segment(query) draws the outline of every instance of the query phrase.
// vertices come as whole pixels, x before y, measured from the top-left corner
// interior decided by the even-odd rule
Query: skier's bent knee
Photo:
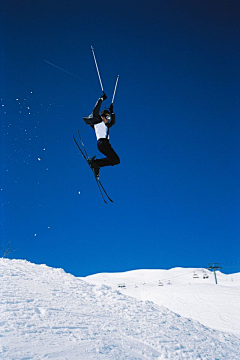
[[[114,165],[116,165],[120,164],[120,158],[119,158],[115,160]]]

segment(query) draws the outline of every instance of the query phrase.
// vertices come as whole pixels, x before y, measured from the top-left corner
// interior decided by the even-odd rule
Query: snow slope
[[[10,360],[33,360],[54,359],[61,360],[112,359],[121,360],[186,359],[239,359],[240,345],[240,339],[236,336],[208,328],[195,321],[181,317],[164,307],[148,301],[143,301],[122,294],[118,291],[113,291],[109,286],[92,284],[66,273],[60,269],[50,268],[44,265],[37,265],[21,260],[0,259],[0,274],[1,280],[0,303],[0,358]]]
[[[86,280],[95,284],[106,284],[113,289],[117,289],[125,294],[141,300],[148,300],[166,307],[170,310],[184,317],[193,319],[208,327],[240,336],[240,273],[236,274],[226,275],[217,271],[217,277],[218,285],[216,285],[213,273],[205,269],[174,268],[170,270],[138,270],[121,273],[105,273],[88,276]],[[126,288],[118,288],[119,284],[125,284]]]

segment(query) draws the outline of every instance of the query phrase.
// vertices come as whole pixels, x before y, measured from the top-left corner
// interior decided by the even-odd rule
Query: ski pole
[[[118,74],[116,81],[115,87],[112,100],[112,104],[114,101],[115,95],[118,82],[119,78],[119,76]]]
[[[100,83],[100,84],[102,91],[103,93],[104,91],[100,75],[96,59],[94,51],[94,49],[91,45],[91,48],[93,55],[97,71]]]

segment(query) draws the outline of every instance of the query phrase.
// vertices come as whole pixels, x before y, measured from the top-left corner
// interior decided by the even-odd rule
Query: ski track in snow
[[[148,301],[142,301],[113,290],[108,286],[91,284],[81,279],[66,273],[61,269],[56,269],[41,265],[35,265],[23,260],[16,260],[0,259],[1,294],[0,301],[0,358],[10,360],[42,360],[46,359],[69,360],[82,360],[109,359],[124,360],[205,359],[227,359],[232,360],[239,359],[240,347],[240,339],[233,335],[208,328],[195,321],[182,317],[163,307]]]

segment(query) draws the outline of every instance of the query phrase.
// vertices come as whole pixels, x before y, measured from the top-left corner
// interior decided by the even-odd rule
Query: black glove
[[[109,108],[110,112],[113,113],[113,105],[112,102]]]
[[[103,92],[103,95],[100,97],[104,100],[103,101],[107,99],[107,95]]]

